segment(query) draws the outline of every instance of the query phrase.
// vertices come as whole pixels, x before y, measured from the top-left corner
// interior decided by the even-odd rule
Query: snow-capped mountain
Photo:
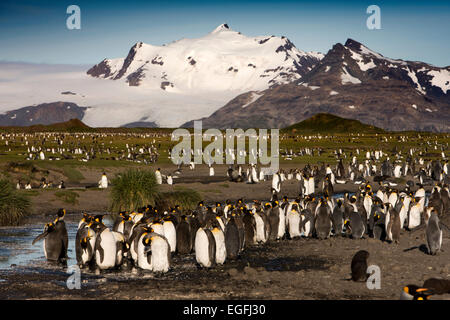
[[[136,43],[130,50],[126,58],[110,59],[105,59],[87,71],[90,76],[101,78],[122,81],[128,85],[149,88],[159,88],[173,93],[235,90],[243,92],[251,90],[262,90],[275,85],[288,83],[299,79],[310,70],[322,58],[324,54],[309,52],[305,52],[298,49],[285,37],[268,36],[248,37],[229,28],[228,24],[222,24],[205,36],[195,39],[182,39],[163,46],[155,46],[141,42]]]
[[[349,38],[344,45],[337,43],[314,68],[300,79],[291,83],[260,91],[249,91],[233,99],[222,108],[203,120],[203,126],[223,128],[234,127],[255,127],[282,128],[306,119],[317,113],[325,112],[348,118],[354,119],[389,130],[417,130],[450,131],[450,67],[440,68],[421,62],[398,60],[388,58]],[[193,122],[188,122],[183,126],[191,126]]]

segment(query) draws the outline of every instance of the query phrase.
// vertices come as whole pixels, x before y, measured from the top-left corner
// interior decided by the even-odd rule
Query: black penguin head
[[[63,218],[65,216],[66,212],[66,210],[62,208],[60,208],[57,213],[58,218]]]

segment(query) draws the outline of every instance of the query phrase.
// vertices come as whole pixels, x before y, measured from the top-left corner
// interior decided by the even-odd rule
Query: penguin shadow
[[[422,252],[426,254],[430,254],[427,246],[428,245],[422,244],[418,246],[414,246],[410,248],[404,249],[403,252],[407,252],[417,249]]]

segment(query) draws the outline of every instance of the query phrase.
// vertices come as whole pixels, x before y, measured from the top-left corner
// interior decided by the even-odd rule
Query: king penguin
[[[257,243],[256,219],[253,212],[247,209],[244,209],[244,215],[242,221],[243,219],[244,227],[245,241],[246,245],[252,245]]]
[[[192,247],[191,228],[186,215],[182,215],[180,221],[177,225],[176,230],[176,239],[177,243],[176,245],[176,249],[179,254],[188,254],[192,251]]]
[[[76,236],[75,248],[76,250],[76,257],[78,265],[81,269],[87,266],[92,267],[96,237],[95,231],[91,227],[91,223],[88,224],[84,224],[81,228],[78,229]]]
[[[58,209],[57,218],[52,222],[45,225],[43,233],[38,236],[33,240],[32,244],[33,244],[40,240],[44,239],[44,243],[43,246],[46,259],[51,262],[55,262],[63,264],[66,264],[67,260],[68,238],[67,230],[65,225],[64,218],[66,211],[65,209]]]
[[[289,236],[292,239],[299,238],[301,235],[300,228],[301,218],[300,214],[299,205],[297,202],[294,202],[290,208],[287,214],[286,221],[287,219],[287,225]]]
[[[153,228],[150,228],[149,233],[145,234],[142,240],[144,247],[144,254],[150,257],[151,270],[154,272],[165,272],[169,271],[171,261],[170,246],[168,241],[165,236],[154,232]]]
[[[368,265],[367,260],[369,256],[368,252],[364,250],[359,250],[353,257],[351,263],[351,272],[352,278],[350,278],[354,281],[366,281],[368,277],[367,271]]]
[[[332,222],[334,233],[334,235],[342,235],[344,222],[344,212],[342,204],[343,204],[342,200],[338,199],[332,213]]]
[[[220,265],[224,264],[227,254],[226,248],[225,237],[224,233],[221,228],[218,222],[219,221],[213,221],[211,226],[212,228],[211,232],[215,240],[216,253],[215,256],[215,262]]]
[[[195,254],[197,263],[201,266],[208,268],[212,267],[215,263],[216,250],[216,246],[215,239],[211,231],[208,229],[200,227],[196,232],[195,241]]]
[[[316,234],[319,239],[326,239],[330,236],[331,232],[332,225],[331,216],[331,211],[328,205],[323,198],[320,198],[320,203],[318,207],[318,210],[315,221],[315,226]]]
[[[236,223],[235,218],[236,214],[233,212],[230,217],[225,229],[225,242],[226,246],[227,258],[232,260],[237,258],[239,254],[241,241],[240,243],[240,237],[238,227]]]
[[[95,259],[97,267],[101,270],[111,269],[115,267],[116,263],[117,246],[115,237],[111,230],[104,225],[102,221],[103,215],[97,215],[94,219],[95,228],[96,232],[95,253]]]
[[[426,211],[426,236],[428,248],[428,253],[431,255],[436,255],[437,252],[440,251],[442,244],[442,231],[439,224],[439,219],[437,214],[433,207],[429,207]]]

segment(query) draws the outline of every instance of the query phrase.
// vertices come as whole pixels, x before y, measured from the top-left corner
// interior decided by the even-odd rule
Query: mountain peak
[[[217,33],[223,31],[231,31],[231,30],[228,25],[229,24],[223,23],[225,24],[222,24],[215,28],[212,32],[213,33]]]
[[[345,43],[345,47],[359,51],[362,45],[361,43],[357,41],[350,38],[349,37]]]

